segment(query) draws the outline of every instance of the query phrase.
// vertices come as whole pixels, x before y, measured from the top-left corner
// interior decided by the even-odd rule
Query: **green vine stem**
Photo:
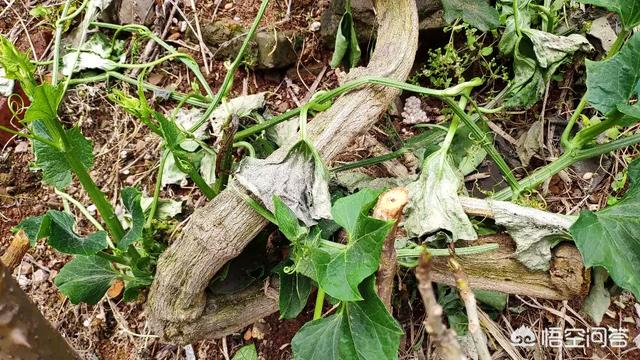
[[[322,312],[324,303],[325,293],[321,288],[317,288],[316,300],[314,309],[314,313],[313,320],[317,320],[321,318],[322,316]]]
[[[67,21],[69,8],[70,8],[71,0],[66,0],[63,7],[62,11],[61,16],[55,23],[55,31],[54,40],[53,57],[52,80],[52,84],[55,85],[58,83],[58,76],[60,61],[60,52],[61,42],[64,24]],[[78,15],[74,13],[76,16]]]
[[[566,152],[557,159],[549,164],[537,170],[529,176],[519,182],[521,191],[533,189],[550,177],[554,175],[578,161],[600,156],[622,148],[640,143],[640,134],[635,134],[630,136],[605,143],[606,144],[596,145],[582,149]],[[502,200],[507,200],[514,195],[511,188],[506,188],[492,196],[493,199]]]
[[[561,136],[561,143],[567,152],[577,148],[579,149],[581,145],[569,139],[572,130],[575,124],[582,114],[583,111],[587,104],[586,92],[585,93],[574,111],[565,128]],[[623,29],[618,35],[613,45],[603,60],[610,59],[618,53],[624,44],[626,39],[630,33],[630,30]]]
[[[210,116],[230,90],[235,73],[244,59],[244,55],[255,33],[256,32],[269,3],[269,0],[263,0],[256,16],[249,31],[246,36],[240,49],[234,61],[228,69],[222,85],[216,94],[206,110],[205,111],[201,119],[189,129],[189,132],[193,132],[200,128],[203,124],[209,120]]]
[[[171,152],[165,149],[162,154],[160,159],[158,171],[156,176],[156,180],[153,197],[149,210],[149,212],[145,226],[146,228],[150,228],[156,212],[160,194],[162,186],[162,178],[164,170],[165,164],[170,153]]]

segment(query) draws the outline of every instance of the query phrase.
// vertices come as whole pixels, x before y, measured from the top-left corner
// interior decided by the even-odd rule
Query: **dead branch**
[[[237,304],[221,302],[219,298],[206,295],[205,290],[209,282],[225,263],[237,256],[264,226],[268,223],[249,206],[237,192],[242,187],[233,181],[229,187],[203,208],[196,210],[180,238],[162,254],[159,260],[155,279],[150,291],[148,305],[152,327],[167,340],[179,343],[189,343],[205,337],[219,337],[237,330],[250,323],[257,317],[264,317],[276,311],[275,300],[262,298],[260,306],[252,302],[253,308],[247,308],[243,298],[236,296]],[[309,125],[309,135],[324,160],[330,160],[371,127],[399,92],[395,90],[376,86],[367,86],[344,95],[336,100],[331,108],[317,116]],[[351,79],[366,75],[377,75],[404,81],[410,72],[417,48],[418,24],[416,5],[413,0],[376,0],[375,4],[379,27],[375,50],[367,67],[354,69],[347,77]],[[221,319],[219,314],[231,314],[235,319]]]
[[[418,268],[416,268],[415,275],[418,282],[418,287],[425,309],[426,317],[424,323],[426,330],[439,353],[442,358],[446,360],[456,360],[465,359],[460,346],[453,331],[447,328],[442,319],[443,312],[443,308],[437,301],[432,285],[431,272],[432,258],[427,252],[420,257]]]
[[[459,291],[460,297],[466,309],[468,320],[468,330],[472,338],[476,348],[479,360],[491,360],[491,356],[489,352],[486,339],[483,334],[478,315],[477,303],[473,292],[470,287],[468,278],[463,269],[454,257],[449,257],[449,264],[456,280],[456,284]]]
[[[373,212],[373,217],[381,220],[390,221],[394,221],[394,225],[384,242],[381,255],[379,269],[377,273],[377,287],[379,296],[389,311],[392,311],[391,301],[393,290],[393,284],[397,266],[397,261],[395,247],[395,241],[398,223],[400,222],[403,210],[409,199],[408,191],[404,188],[394,188],[382,194],[379,198]]]
[[[476,289],[489,290],[555,300],[563,300],[581,298],[588,294],[590,283],[590,271],[584,267],[581,255],[574,245],[567,243],[563,243],[555,247],[552,252],[551,269],[547,272],[530,270],[513,257],[515,250],[515,244],[509,235],[503,234],[482,237],[475,241],[465,242],[465,246],[470,246],[491,243],[499,244],[499,248],[481,256],[459,256],[457,260],[464,269],[468,277],[471,288]],[[438,257],[433,260],[434,267],[432,277],[435,282],[455,286],[455,278],[451,273],[446,258]]]
[[[2,256],[1,261],[7,268],[11,271],[17,267],[21,263],[22,259],[30,247],[30,243],[24,231],[20,231],[14,235],[12,240],[10,244]]]

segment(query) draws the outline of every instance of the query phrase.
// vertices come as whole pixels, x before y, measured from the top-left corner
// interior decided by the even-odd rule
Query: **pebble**
[[[95,215],[97,210],[97,209],[96,205],[92,204],[87,207],[87,211],[92,215]]]
[[[180,32],[184,33],[187,29],[188,25],[186,21],[181,21],[179,27],[180,25]]]
[[[22,275],[20,276],[19,276],[17,280],[20,287],[24,288],[30,284],[32,282],[26,276]]]
[[[316,32],[320,30],[321,26],[321,22],[317,21],[315,21],[310,24],[310,29],[312,32]]]
[[[27,275],[33,272],[33,266],[30,264],[26,262],[23,262],[20,267],[19,272],[19,273],[23,275]]]
[[[25,141],[21,142],[19,142],[16,146],[14,150],[15,153],[26,153],[29,149],[29,143]]]
[[[230,3],[225,4],[224,9],[227,10],[231,9],[233,7],[233,3],[230,2]]]
[[[49,274],[43,270],[41,269],[37,269],[33,274],[32,278],[32,282],[33,286],[37,286],[49,279]]]
[[[582,178],[585,180],[590,180],[592,179],[594,174],[591,172],[587,172],[583,174]]]
[[[235,16],[233,19],[234,21],[238,22],[242,19],[238,16]]]
[[[131,175],[129,176],[125,179],[125,183],[128,185],[133,185],[135,182],[135,176]]]

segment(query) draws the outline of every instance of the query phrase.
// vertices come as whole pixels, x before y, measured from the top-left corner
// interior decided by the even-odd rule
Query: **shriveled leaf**
[[[71,183],[71,176],[72,172],[64,153],[58,149],[40,141],[34,140],[33,146],[36,159],[35,163],[38,168],[42,169],[43,173],[43,181],[59,189],[63,189]],[[91,142],[85,138],[77,127],[65,130],[69,148],[64,151],[76,158],[88,169],[93,165],[93,148]],[[33,133],[47,139],[51,139],[50,138],[43,123],[38,120],[33,123]]]
[[[299,121],[295,118],[282,122],[266,130],[266,134],[269,139],[279,146],[284,146],[297,136],[298,127]]]
[[[283,319],[292,319],[297,317],[305,307],[312,289],[312,281],[307,277],[297,272],[289,273],[286,271],[286,267],[282,267],[278,272],[280,279],[279,307],[280,317]]]
[[[0,64],[0,96],[8,97],[9,96],[13,93],[14,85],[15,81],[6,77],[6,73],[3,67]]]
[[[327,219],[331,217],[330,211],[331,201],[328,186],[328,172],[317,151],[306,140],[301,140],[292,146],[288,152],[281,152],[279,156],[266,159],[245,158],[240,164],[236,177],[240,184],[257,196],[270,211],[274,212],[273,196],[278,196],[293,212],[296,216],[308,226],[314,225],[321,219]]]
[[[256,349],[255,344],[250,344],[244,346],[237,351],[234,355],[232,359],[233,360],[258,360],[258,357]]]
[[[108,247],[107,236],[106,232],[101,231],[91,234],[86,237],[83,237],[75,233],[74,229],[75,223],[75,219],[68,213],[53,210],[49,210],[46,216],[50,217],[50,229],[48,241],[49,245],[60,252],[68,254],[87,255],[93,255],[102,250]]]
[[[590,104],[599,111],[606,115],[610,115],[617,110],[619,105],[629,105],[630,99],[637,96],[639,92],[640,82],[640,63],[637,56],[640,52],[640,33],[636,33],[627,41],[618,54],[608,60],[598,61],[586,60],[587,74],[587,92],[586,97]]]
[[[142,194],[138,189],[130,187],[122,188],[121,196],[125,207],[131,217],[131,227],[117,245],[119,249],[124,250],[128,248],[132,244],[141,239],[143,235],[143,230],[145,222],[145,217],[140,203]]]
[[[21,221],[15,228],[16,232],[20,230],[24,231],[28,238],[31,246],[36,246],[37,241],[45,237],[49,236],[50,228],[50,219],[46,214],[38,216],[29,217]]]
[[[110,287],[112,282],[118,278],[118,274],[108,260],[95,256],[77,256],[63,267],[55,278],[54,282],[61,292],[68,297],[72,304],[77,304],[81,302],[91,304],[97,304],[102,298]]]
[[[187,175],[179,169],[176,165],[175,159],[173,154],[169,154],[163,168],[163,171],[161,181],[161,185],[163,188],[167,185],[172,184],[183,184],[187,179]]]
[[[569,229],[574,219],[571,217],[517,205],[510,202],[490,200],[481,200],[470,198],[460,199],[466,208],[484,207],[486,203],[491,210],[496,224],[505,228],[506,232],[510,235],[516,244],[515,257],[524,265],[533,270],[547,271],[550,265],[551,255],[551,249],[559,240],[570,239]]]
[[[182,108],[175,114],[175,122],[183,131],[187,131],[197,123],[203,117],[203,111],[197,108],[187,109]],[[200,145],[196,141],[189,139],[185,139],[180,145],[183,149],[191,152],[196,150]],[[207,130],[206,126],[203,126],[197,129],[192,133],[194,137],[200,140],[204,140],[208,138]]]
[[[499,15],[495,7],[490,5],[486,0],[469,0],[465,1],[461,0],[441,0],[444,11],[444,18],[447,23],[451,24],[457,19],[462,19],[470,25],[482,31],[486,31],[497,28],[500,24]]]
[[[216,161],[216,156],[207,152],[202,159],[200,163],[200,168],[199,170],[202,177],[207,184],[211,185],[215,183],[216,177],[215,171]]]
[[[461,176],[452,165],[446,151],[438,150],[425,160],[421,174],[417,181],[408,185],[410,200],[405,212],[406,216],[404,227],[410,237],[418,237],[434,234],[439,231],[444,230],[450,233],[453,240],[475,240],[477,236],[471,223],[460,203],[458,192],[462,184]]]
[[[630,181],[630,187],[626,194],[614,205],[596,212],[583,211],[576,222],[570,228],[571,233],[587,267],[596,266],[603,266],[617,285],[632,292],[636,297],[640,297],[640,246],[640,222],[637,215],[640,211],[640,178],[638,174],[640,170],[640,160],[635,160],[629,166],[628,176]]]
[[[372,359],[380,360],[397,359],[402,329],[395,319],[389,314],[384,305],[375,292],[375,282],[373,276],[361,284],[360,290],[365,300],[360,301],[343,303],[336,314],[305,324],[292,340],[292,347],[295,358],[301,360],[313,360]]]
[[[519,37],[516,41],[514,51],[514,69],[515,75],[505,102],[505,106],[528,108],[539,100],[544,91],[545,85],[560,65],[568,61],[575,52],[593,50],[587,39],[580,35],[574,34],[567,36],[560,36],[538,30],[526,28],[522,30],[522,34],[527,37],[528,42]]]
[[[619,15],[625,29],[630,30],[639,25],[640,25],[640,3],[636,0],[578,0],[579,2],[603,7]]]
[[[347,231],[348,241],[345,247],[320,247],[318,240],[308,240],[302,245],[303,250],[296,253],[295,260],[298,271],[307,276],[317,281],[320,287],[329,295],[339,300],[348,301],[360,300],[363,298],[357,289],[362,281],[378,270],[382,245],[393,224],[373,218],[367,215],[379,195],[380,191],[363,190],[358,193],[339,199],[332,209],[332,213],[338,223]]]
[[[544,128],[544,124],[542,120],[538,120],[532,124],[530,128],[518,138],[516,146],[516,152],[523,166],[527,167],[534,155],[538,154],[541,149],[541,141]]]
[[[235,115],[241,118],[249,115],[254,111],[263,108],[265,105],[265,92],[237,97],[223,103],[213,111],[210,121],[213,135],[219,138],[222,134],[222,127],[224,123],[230,116]]]
[[[598,267],[592,272],[593,276],[593,285],[588,295],[582,304],[581,311],[591,318],[596,326],[599,326],[611,303],[611,297],[609,292],[605,286],[605,283],[609,276],[607,272],[604,268]]]
[[[63,67],[61,71],[63,75],[68,76],[74,73],[80,72],[84,70],[93,69],[106,70],[106,71],[115,69],[119,66],[116,62],[110,59],[104,58],[97,54],[90,52],[76,52],[74,51],[63,56]]]
[[[182,212],[183,201],[177,201],[170,199],[159,199],[158,201],[155,218],[162,220],[170,219],[175,217]],[[145,214],[149,209],[154,198],[150,197],[142,196],[141,201],[141,206]]]

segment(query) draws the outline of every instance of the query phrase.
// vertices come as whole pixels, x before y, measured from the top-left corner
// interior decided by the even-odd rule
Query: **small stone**
[[[233,3],[228,3],[226,4],[225,4],[224,8],[225,10],[229,10],[233,7]]]
[[[315,21],[311,23],[310,27],[310,31],[315,32],[319,31],[321,27],[321,22],[317,21]]]
[[[590,180],[592,179],[594,174],[591,172],[587,172],[583,174],[582,178],[585,180]]]
[[[19,273],[23,275],[27,275],[33,272],[33,266],[30,264],[26,262],[23,262],[20,267],[19,269]]]
[[[252,329],[250,328],[244,333],[243,338],[246,341],[248,341],[252,339]]]
[[[188,26],[187,22],[185,21],[181,21],[179,25],[180,26],[179,28],[180,32],[184,33],[187,30]]]
[[[17,278],[19,286],[23,288],[27,286],[31,283],[31,279],[30,281],[26,276],[22,275]]]
[[[598,204],[588,204],[587,206],[588,210],[593,211],[598,211],[600,207],[599,206]]]
[[[238,16],[235,16],[233,19],[234,21],[238,22],[242,19]]]
[[[87,211],[92,215],[95,215],[97,210],[97,207],[93,204],[92,204],[87,207]]]
[[[29,143],[25,141],[18,143],[15,148],[14,151],[16,154],[21,153],[26,153],[29,149]]]
[[[33,273],[32,280],[33,286],[37,286],[49,279],[49,274],[43,270],[42,269],[38,269]]]
[[[132,175],[128,176],[125,180],[125,182],[126,184],[131,186],[132,185],[135,183],[135,176]]]

